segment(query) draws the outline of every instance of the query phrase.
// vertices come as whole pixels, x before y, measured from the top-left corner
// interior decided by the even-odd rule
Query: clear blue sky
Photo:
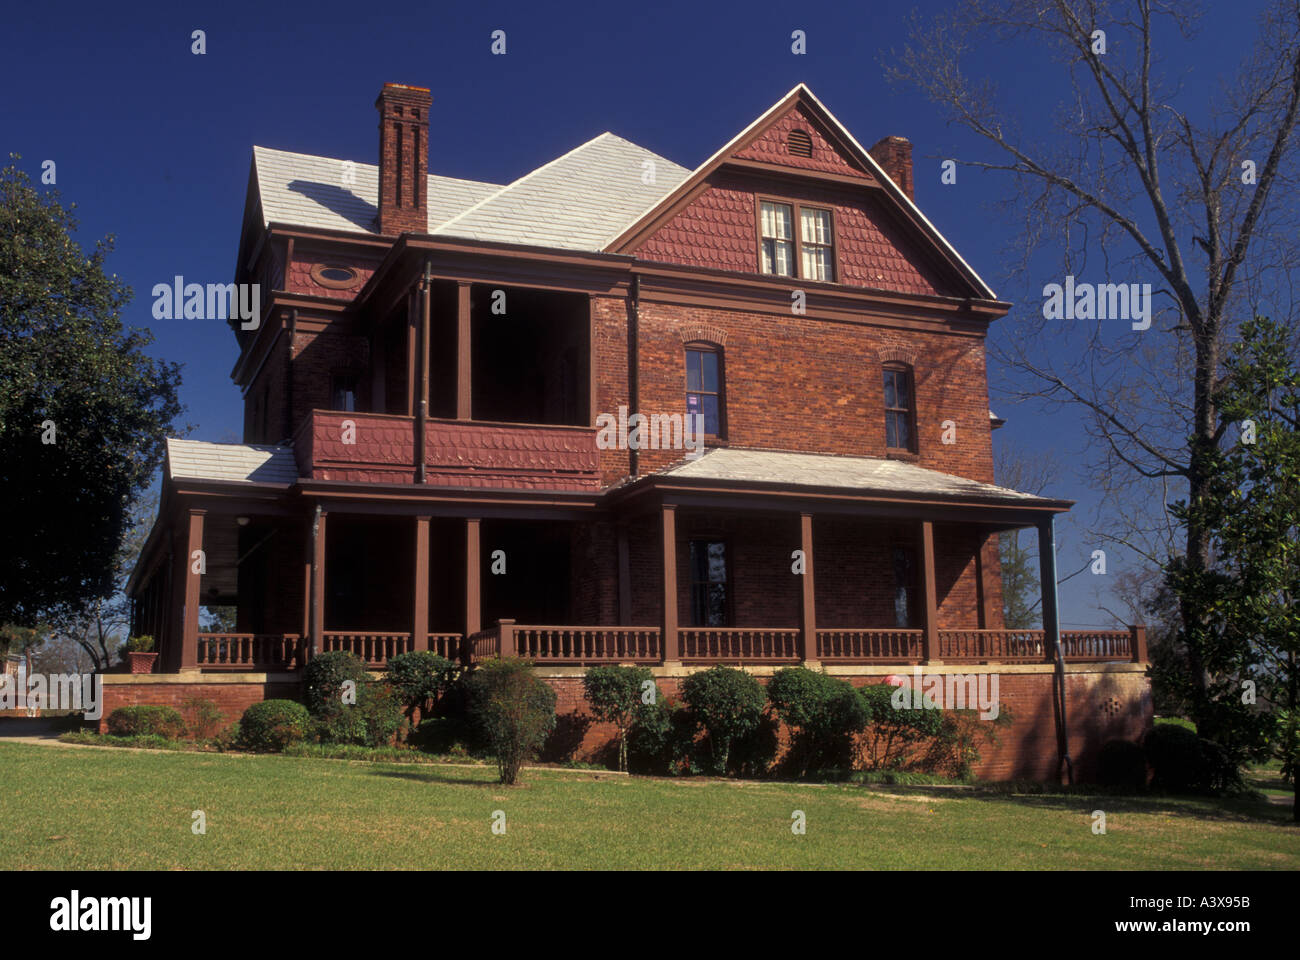
[[[863,144],[897,133],[914,143],[919,206],[1003,299],[1040,308],[1042,282],[1008,287],[999,257],[1015,226],[1000,222],[992,204],[1007,192],[1006,182],[963,170],[957,188],[939,185],[939,156],[969,156],[972,144],[945,125],[917,91],[886,86],[879,58],[902,38],[907,3],[666,3],[264,3],[11,3],[0,37],[0,144],[38,181],[42,160],[54,159],[63,200],[77,202],[83,245],[111,231],[118,240],[110,265],[137,293],[127,322],[154,330],[156,355],[185,363],[183,396],[196,439],[238,439],[242,402],[228,375],[237,357],[235,339],[222,321],[153,321],[148,291],[176,274],[204,283],[231,279],[253,144],[374,163],[377,147],[375,96],[385,80],[429,86],[433,93],[430,172],[505,183],[607,129],[692,168],[799,82],[806,82]],[[1256,2],[1211,5],[1195,39],[1172,50],[1165,67],[1193,94],[1211,89],[1225,61],[1235,64],[1253,42]],[[1081,516],[1094,499],[1070,468],[1084,442],[1075,417],[998,403],[1008,372],[990,369],[994,409],[1010,421],[996,439],[1061,457],[1067,476],[1048,493],[1079,500]],[[990,50],[979,65],[1004,90],[1026,126],[1048,122],[1066,88],[1032,52]],[[1097,579],[1086,573],[1061,589],[1066,624],[1103,624],[1093,599]],[[1066,522],[1060,570],[1077,570],[1090,551],[1075,523]],[[507,31],[508,55],[490,55],[490,33]],[[807,55],[790,53],[793,29],[807,32]],[[206,31],[206,55],[190,53],[194,29]],[[993,335],[1013,329],[1009,317]]]

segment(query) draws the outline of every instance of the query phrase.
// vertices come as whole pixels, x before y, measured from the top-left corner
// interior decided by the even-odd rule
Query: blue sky
[[[83,245],[111,231],[118,239],[110,266],[136,290],[127,322],[154,330],[154,354],[185,363],[183,396],[196,439],[238,439],[242,402],[228,375],[237,357],[235,340],[223,322],[151,319],[149,290],[179,274],[197,282],[225,282],[232,275],[253,144],[373,163],[377,147],[375,95],[386,80],[432,88],[431,173],[505,183],[607,129],[692,168],[800,81],[806,82],[862,143],[899,133],[914,142],[918,205],[1004,300],[1041,305],[1041,283],[1007,286],[1000,253],[1016,232],[992,207],[1007,191],[1007,181],[963,169],[956,188],[939,185],[939,157],[969,155],[974,145],[945,123],[917,91],[887,86],[879,58],[902,39],[908,4],[731,3],[457,4],[227,3],[25,4],[9,8],[0,41],[0,144],[38,181],[43,160],[54,159],[63,199],[77,202]],[[1035,454],[1053,452],[1066,469],[1049,494],[1080,500],[1079,518],[1095,500],[1076,470],[1083,439],[1075,416],[998,402],[1009,372],[990,369],[993,408],[1010,422],[996,437]],[[1235,64],[1254,38],[1255,3],[1212,6],[1194,39],[1173,49],[1165,65],[1193,99],[1213,88],[1225,55]],[[1034,50],[987,50],[976,65],[996,82],[1026,128],[1050,122],[1065,88]],[[1105,622],[1094,606],[1096,579],[1087,573],[1062,587],[1063,621],[1079,625]],[[1090,548],[1073,522],[1065,523],[1062,573],[1081,567]],[[506,30],[508,55],[490,55],[490,34]],[[790,53],[793,29],[807,32],[807,55]],[[194,29],[206,31],[206,55],[190,53]],[[1005,319],[993,336],[1011,335],[1014,318]]]

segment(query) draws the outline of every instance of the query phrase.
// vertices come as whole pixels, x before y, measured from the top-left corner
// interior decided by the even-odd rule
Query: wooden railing
[[[322,637],[322,652],[330,652],[343,650],[351,652],[357,656],[369,667],[383,667],[389,658],[398,654],[413,651],[412,634],[399,632],[353,632],[323,632]]]
[[[500,631],[497,626],[471,634],[465,638],[464,652],[469,663],[475,663],[500,655]]]
[[[801,631],[796,629],[730,628],[684,628],[679,630],[680,657],[684,661],[772,662],[795,662],[801,659]]]
[[[980,661],[1015,663],[1040,663],[1049,659],[1044,630],[978,630],[940,630],[938,659],[945,662]]]
[[[502,620],[502,648],[508,648],[508,639],[513,638],[513,654],[540,663],[568,663],[573,664],[610,663],[657,663],[661,660],[660,630],[656,627],[600,627],[512,625]]]
[[[1063,656],[1066,661],[1109,661],[1130,660],[1134,658],[1132,635],[1130,631],[1062,631],[1061,638]]]
[[[290,634],[262,634],[209,633],[198,635],[196,666],[202,669],[215,670],[296,669],[305,662],[306,644],[301,636]]]
[[[818,629],[816,633],[818,659],[826,661],[865,663],[901,663],[920,662],[923,657],[923,643],[924,631],[916,629],[873,630],[863,629]]]
[[[459,633],[429,633],[428,638],[428,650],[454,662],[461,660],[464,635]]]

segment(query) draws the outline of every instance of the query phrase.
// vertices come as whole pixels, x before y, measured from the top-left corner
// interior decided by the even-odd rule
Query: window
[[[338,374],[331,377],[331,410],[339,411],[352,412],[356,410],[356,376],[349,374]]]
[[[830,282],[835,280],[833,218],[831,210],[792,203],[760,199],[759,233],[760,245],[760,268],[762,273]],[[793,229],[797,220],[798,230]]]
[[[790,276],[794,276],[794,244],[792,230],[792,205],[765,201],[761,201],[761,227],[762,273]]]
[[[691,603],[692,625],[702,627],[723,627],[729,624],[729,582],[725,541],[691,540],[689,544],[689,556],[691,583]]]
[[[892,553],[895,586],[894,599],[895,627],[899,629],[907,629],[912,626],[914,567],[913,551],[904,546],[894,546]]]
[[[694,345],[686,349],[687,384],[686,403],[687,415],[702,414],[705,435],[719,437],[723,435],[723,396],[720,352],[710,346]]]
[[[915,414],[911,371],[907,366],[900,364],[888,364],[884,369],[884,401],[887,450],[915,452],[915,439],[914,432]]]

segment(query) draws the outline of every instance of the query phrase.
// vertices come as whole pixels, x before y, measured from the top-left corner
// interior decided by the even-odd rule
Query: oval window
[[[350,288],[358,283],[359,279],[357,272],[353,268],[337,264],[315,264],[311,270],[311,277],[319,284],[326,287],[338,289]]]

